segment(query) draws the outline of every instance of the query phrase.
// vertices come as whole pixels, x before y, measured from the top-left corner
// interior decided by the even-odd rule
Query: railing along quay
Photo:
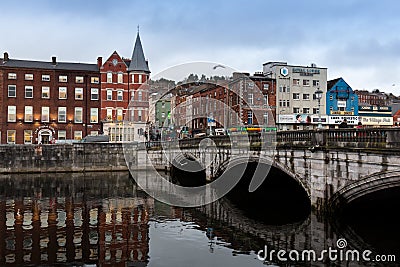
[[[190,147],[198,147],[204,139],[210,138],[217,147],[244,147],[249,146],[253,149],[259,148],[276,147],[302,147],[323,148],[396,148],[400,148],[400,128],[365,128],[357,129],[328,129],[306,130],[284,131],[272,132],[259,134],[220,136],[213,136],[198,138],[193,138],[178,140],[174,142],[168,141],[150,141],[146,143],[147,149],[155,149],[181,147],[179,148]],[[210,145],[213,143],[205,143]]]

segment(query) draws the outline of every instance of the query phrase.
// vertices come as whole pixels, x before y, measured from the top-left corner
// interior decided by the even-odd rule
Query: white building
[[[276,80],[276,122],[280,130],[303,129],[315,128],[318,124],[319,114],[319,103],[315,93],[319,88],[323,93],[320,103],[320,107],[322,118],[326,117],[325,112],[327,85],[327,68],[321,68],[312,63],[310,66],[297,66],[289,65],[285,62],[268,62],[263,64],[263,74]]]

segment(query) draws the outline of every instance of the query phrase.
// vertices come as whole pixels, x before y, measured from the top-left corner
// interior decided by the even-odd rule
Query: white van
[[[216,128],[215,131],[215,135],[219,136],[224,135],[226,135],[226,132],[224,128]]]

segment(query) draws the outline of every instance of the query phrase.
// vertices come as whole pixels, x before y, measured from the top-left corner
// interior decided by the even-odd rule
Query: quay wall
[[[128,170],[124,155],[122,144],[114,143],[79,143],[75,144],[62,144],[40,145],[0,145],[0,173],[24,173],[47,172],[69,172],[102,171],[124,171]]]

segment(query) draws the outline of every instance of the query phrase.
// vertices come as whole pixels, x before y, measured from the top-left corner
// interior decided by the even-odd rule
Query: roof
[[[143,71],[149,73],[150,73],[150,71],[147,62],[146,62],[139,34],[139,32],[138,31],[135,44],[133,52],[131,61],[129,66],[128,71]]]
[[[331,80],[327,81],[327,88],[328,92],[341,78],[342,80],[341,76],[340,78],[338,78]]]
[[[69,70],[84,71],[88,71],[99,72],[98,64],[77,63],[63,62],[58,62],[54,65],[52,62],[40,61],[23,60],[9,59],[6,61],[0,58],[0,67],[21,68],[45,69],[58,70]]]

